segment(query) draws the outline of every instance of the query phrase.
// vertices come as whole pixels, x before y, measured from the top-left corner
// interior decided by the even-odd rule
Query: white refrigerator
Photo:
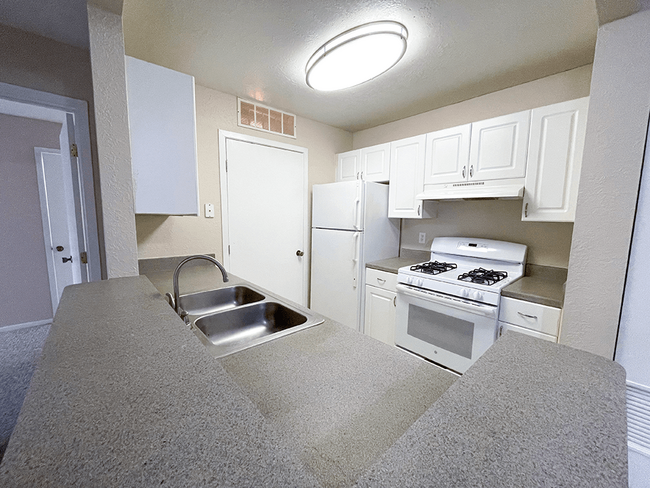
[[[399,251],[399,219],[388,219],[388,185],[356,180],[313,186],[311,276],[311,309],[323,315],[363,333],[365,270],[365,263],[397,256]]]

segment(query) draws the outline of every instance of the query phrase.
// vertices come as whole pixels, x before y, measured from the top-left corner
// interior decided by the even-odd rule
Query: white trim
[[[85,249],[88,254],[88,281],[97,281],[101,279],[101,264],[100,260],[98,228],[96,214],[93,173],[91,153],[90,132],[88,113],[88,105],[86,101],[80,100],[0,82],[0,112],[9,107],[20,116],[52,121],[51,117],[55,117],[55,121],[65,122],[66,116],[59,112],[71,113],[74,118],[74,133],[79,155],[77,162],[79,170],[82,207],[84,218]],[[56,118],[63,117],[63,121]]]
[[[230,272],[230,257],[228,253],[229,238],[228,199],[226,164],[226,144],[228,139],[256,144],[273,148],[286,150],[302,154],[303,162],[305,168],[303,186],[304,218],[303,249],[303,306],[308,306],[309,284],[309,275],[311,259],[309,241],[310,234],[309,217],[308,149],[298,146],[223,130],[218,129],[219,146],[220,184],[221,202],[223,266]]]
[[[51,317],[50,319],[46,319],[42,320],[23,323],[5,326],[0,326],[0,332],[7,332],[36,326],[40,326],[50,324],[52,324],[53,320]]]

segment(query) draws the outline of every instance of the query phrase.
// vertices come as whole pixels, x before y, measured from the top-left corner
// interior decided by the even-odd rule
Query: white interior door
[[[224,261],[230,272],[290,300],[306,306],[307,298],[307,265],[309,261],[307,249],[308,235],[307,219],[308,215],[307,164],[306,150],[302,152],[280,147],[273,147],[271,142],[254,138],[238,139],[225,137],[225,183],[226,196],[224,222]],[[222,177],[222,195],[224,188],[224,181]]]
[[[80,266],[74,198],[72,192],[70,168],[65,165],[58,149],[35,148],[35,152],[45,247],[53,309],[55,311],[64,288],[69,285],[81,282],[81,266]]]

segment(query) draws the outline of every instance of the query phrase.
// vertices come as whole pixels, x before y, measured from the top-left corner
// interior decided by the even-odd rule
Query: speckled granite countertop
[[[144,276],[74,286],[66,289],[0,470],[0,486],[238,486],[494,486],[626,486],[627,467],[624,371],[612,361],[514,333],[507,333],[460,379],[434,366],[331,321],[216,361]],[[184,276],[183,289],[221,286],[219,272],[204,270]],[[157,289],[165,291],[162,274]]]
[[[566,281],[567,273],[567,269],[531,265],[527,265],[527,275],[502,289],[502,296],[518,299],[558,308],[562,308],[564,297],[564,284]]]

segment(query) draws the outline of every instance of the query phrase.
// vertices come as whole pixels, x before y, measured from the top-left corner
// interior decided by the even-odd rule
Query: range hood
[[[424,192],[416,195],[416,199],[427,200],[481,199],[514,199],[523,198],[525,182],[525,178],[515,178],[515,179],[467,182],[431,185],[424,185]]]

